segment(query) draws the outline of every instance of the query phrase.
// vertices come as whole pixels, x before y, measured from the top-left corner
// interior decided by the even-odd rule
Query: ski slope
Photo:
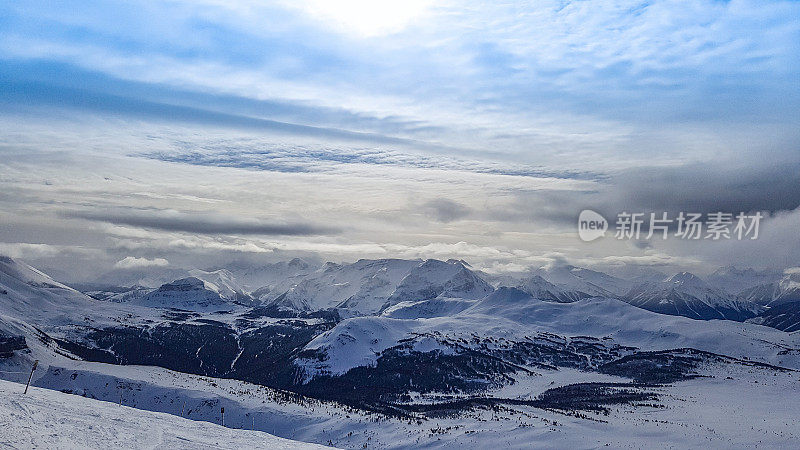
[[[182,448],[205,449],[228,448],[311,449],[328,448],[318,445],[299,442],[277,437],[264,432],[229,428],[207,422],[191,420],[168,414],[143,410],[36,387],[31,387],[27,395],[23,395],[24,385],[0,380],[0,448],[92,448],[96,449],[119,448]]]

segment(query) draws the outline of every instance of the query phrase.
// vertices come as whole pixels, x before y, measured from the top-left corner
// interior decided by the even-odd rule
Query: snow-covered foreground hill
[[[361,411],[333,403],[304,398],[242,382],[189,375],[151,367],[126,367],[94,363],[65,361],[72,368],[46,367],[35,384],[72,392],[75,396],[34,387],[29,397],[36,400],[21,399],[22,384],[0,382],[0,442],[27,449],[32,439],[43,447],[86,446],[91,448],[128,447],[147,447],[150,443],[193,448],[280,448],[280,443],[301,445],[292,441],[269,441],[275,435],[347,448],[432,448],[596,448],[608,445],[613,448],[645,448],[657,442],[660,447],[689,448],[786,448],[800,440],[800,403],[800,373],[792,371],[773,371],[765,367],[733,365],[703,367],[698,378],[667,385],[651,385],[637,402],[613,404],[604,409],[572,411],[555,408],[539,408],[511,401],[494,405],[479,405],[430,417],[419,415],[402,418]],[[599,388],[625,395],[626,389],[613,387],[616,377],[587,374],[577,370],[557,370],[504,388],[499,394],[510,400],[540,395],[551,388],[563,392],[576,388],[576,382],[593,381],[592,390],[585,390],[582,395],[590,395]],[[227,429],[219,426],[221,406],[225,406]],[[135,438],[140,430],[147,430],[146,437]]]
[[[143,410],[68,394],[48,389],[33,387],[23,396],[24,385],[0,380],[0,448],[90,448],[94,449],[123,448],[137,449],[148,448],[190,448],[194,449],[251,448],[278,449],[315,449],[323,446],[284,439],[259,431],[228,428],[208,422],[195,421],[168,414]]]

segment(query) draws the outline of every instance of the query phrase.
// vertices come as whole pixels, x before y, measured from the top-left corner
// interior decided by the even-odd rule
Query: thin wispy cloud
[[[340,165],[364,165],[389,166],[456,171],[538,178],[603,179],[603,174],[587,171],[550,169],[506,161],[468,159],[455,156],[404,152],[395,150],[385,150],[378,147],[370,148],[360,148],[352,144],[348,146],[295,145],[289,146],[270,145],[257,142],[208,143],[200,148],[193,144],[176,142],[172,151],[141,153],[132,155],[171,162],[205,166],[228,167],[281,172],[321,172],[332,171]]]
[[[659,122],[682,128],[688,119],[702,123],[722,119],[744,125],[753,118],[781,121],[797,117],[798,96],[792,82],[797,69],[798,7],[794,2],[728,2],[696,1],[678,4],[663,2],[546,2],[528,9],[496,4],[439,5],[391,34],[360,40],[333,25],[328,27],[307,9],[247,2],[243,4],[135,3],[127,7],[96,5],[80,16],[71,11],[85,9],[67,3],[56,9],[34,2],[6,5],[10,24],[0,43],[8,58],[50,60],[124,80],[171,86],[194,92],[231,95],[254,100],[339,109],[378,120],[393,116],[437,133],[421,133],[431,141],[447,138],[449,145],[473,148],[500,144],[519,154],[534,145],[539,154],[581,145],[574,135],[588,133],[595,139],[613,145],[609,130],[629,139]],[[297,125],[315,126],[319,118],[313,114],[297,118]],[[339,123],[340,129],[356,129],[364,123]],[[111,87],[102,82],[87,87],[94,91]],[[419,134],[396,129],[397,135]],[[54,73],[46,81],[55,82],[60,78]]]
[[[172,232],[183,232],[203,234],[303,236],[307,235],[336,234],[340,231],[331,227],[318,226],[302,223],[270,223],[255,219],[231,218],[211,213],[187,213],[171,210],[138,210],[130,209],[114,211],[65,211],[60,214],[67,218],[75,218],[121,225]]]

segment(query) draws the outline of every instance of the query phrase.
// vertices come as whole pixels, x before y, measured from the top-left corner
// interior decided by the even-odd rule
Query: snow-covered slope
[[[747,322],[768,326],[774,328],[788,332],[795,332],[800,331],[800,301],[793,301],[780,303],[770,307],[758,316],[747,320]]]
[[[452,316],[470,307],[476,303],[476,300],[472,300],[436,297],[437,298],[415,302],[401,302],[390,307],[383,311],[381,315],[385,317],[409,319]]]
[[[713,288],[697,276],[687,272],[681,272],[658,283],[645,283],[635,286],[624,296],[623,300],[637,307],[664,314],[678,315],[702,320],[717,319],[725,319],[742,321],[755,316],[764,309],[752,302],[739,300],[733,295],[722,292]]]
[[[314,449],[327,447],[284,439],[259,431],[233,429],[207,422],[195,421],[164,413],[146,411],[42,388],[34,387],[30,388],[27,395],[23,395],[24,385],[0,379],[0,448],[86,448],[97,449],[120,448],[258,448],[281,449]]]
[[[296,362],[310,374],[330,373],[341,374],[356,366],[374,364],[381,352],[417,335],[433,334],[450,338],[470,340],[478,336],[517,340],[525,340],[527,336],[542,332],[554,333],[563,336],[590,336],[598,338],[610,338],[618,344],[649,350],[662,350],[688,347],[715,353],[756,360],[789,367],[800,368],[800,351],[790,349],[800,349],[800,336],[756,325],[727,321],[702,322],[684,317],[659,314],[636,307],[616,299],[594,298],[568,303],[548,302],[536,299],[519,289],[502,287],[463,311],[452,316],[403,320],[386,317],[360,317],[346,320],[314,339],[305,347],[316,357]]]
[[[22,262],[0,256],[0,316],[5,316],[6,320],[15,319],[28,321],[32,324],[53,323],[70,323],[77,320],[81,322],[84,317],[91,316],[101,302],[93,299],[67,286],[55,281],[43,273]]]
[[[736,357],[748,357],[757,360],[790,367],[800,367],[800,355],[783,350],[800,348],[800,335],[795,336],[764,327],[724,320],[704,322],[678,316],[660,314],[638,308],[617,299],[593,298],[566,304],[539,301],[516,289],[506,288],[497,291],[456,317],[463,318],[470,316],[504,318],[526,326],[530,330],[541,330],[564,335],[586,335],[600,338],[611,337],[618,343],[650,350],[688,347]]]
[[[52,278],[40,271],[20,261],[16,261],[9,257],[4,256],[0,256],[0,275],[5,279],[12,279],[20,281],[32,287],[62,289],[68,291],[75,291],[73,289],[52,279]]]
[[[449,414],[415,420],[392,418],[307,399],[292,400],[279,392],[237,381],[193,376],[150,367],[123,367],[92,363],[76,363],[73,369],[52,368],[39,381],[40,385],[106,400],[110,408],[126,412],[128,406],[173,414],[210,422],[218,422],[220,407],[226,408],[225,425],[243,429],[255,428],[272,434],[300,440],[326,443],[330,440],[338,448],[432,448],[644,448],[651,447],[656,435],[661,446],[680,448],[791,448],[800,437],[796,424],[798,403],[785,400],[798,395],[797,373],[774,373],[751,367],[732,367],[726,370],[704,370],[701,378],[652,389],[661,399],[648,401],[648,405],[614,405],[606,411],[582,411],[578,414],[524,406],[504,405],[498,408],[478,408],[463,414]],[[544,391],[586,381],[615,381],[616,377],[600,376],[573,370],[548,371],[502,389],[499,395],[503,398],[520,399],[535,398]],[[221,430],[219,447],[230,448],[228,433],[252,433],[244,430]],[[217,426],[188,422],[187,427],[199,426],[217,430]],[[95,429],[106,429],[102,419],[97,417]],[[125,406],[117,406],[121,394]],[[75,401],[95,402],[77,397]],[[173,417],[181,424],[186,423],[179,417]],[[114,415],[110,423],[119,423]]]

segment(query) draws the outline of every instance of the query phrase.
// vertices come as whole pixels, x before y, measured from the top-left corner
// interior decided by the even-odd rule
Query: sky
[[[625,266],[708,272],[725,265],[782,269],[800,264],[800,1],[548,1],[526,2],[341,1],[33,1],[0,3],[0,252],[44,268],[67,280],[91,280],[111,270],[219,267],[236,262],[257,264],[299,257],[348,262],[361,258],[459,258],[492,273],[565,263],[601,269]],[[613,223],[619,212],[764,212],[757,240],[617,240],[610,235],[589,243],[578,239],[577,218],[582,209],[596,210]]]

